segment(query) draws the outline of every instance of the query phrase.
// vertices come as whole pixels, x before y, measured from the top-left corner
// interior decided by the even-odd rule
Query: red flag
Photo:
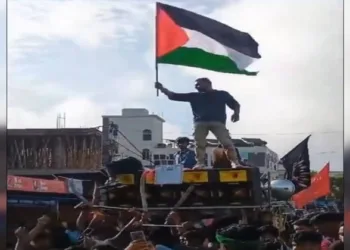
[[[330,194],[331,190],[330,189],[330,180],[329,175],[330,167],[328,162],[318,174],[314,176],[310,187],[292,196],[292,200],[294,201],[295,205],[297,208],[301,208],[307,204],[319,198]]]

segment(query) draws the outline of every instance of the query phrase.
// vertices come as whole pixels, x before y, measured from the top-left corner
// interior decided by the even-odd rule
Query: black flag
[[[294,183],[296,187],[296,191],[298,192],[310,186],[311,184],[311,176],[310,163],[308,146],[308,142],[311,135],[310,135],[302,141],[283,157],[282,157],[280,161],[283,165],[286,171],[286,179],[290,180]]]

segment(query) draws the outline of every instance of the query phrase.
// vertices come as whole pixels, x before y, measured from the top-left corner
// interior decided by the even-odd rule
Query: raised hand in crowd
[[[48,215],[44,215],[42,216],[39,218],[38,218],[37,222],[37,226],[41,227],[42,228],[48,226],[51,221],[51,219]]]
[[[51,222],[51,218],[47,215],[43,215],[37,219],[37,223],[34,227],[34,228],[29,231],[24,227],[22,226],[16,229],[15,231],[15,235],[17,239],[15,250],[24,250],[28,248],[33,240],[46,237],[45,235],[45,231],[47,227]]]
[[[91,214],[94,210],[92,205],[97,205],[100,201],[99,184],[95,181],[91,202],[87,203],[85,202],[81,202],[77,205],[75,207],[76,209],[80,209],[81,211],[77,218],[76,223],[77,228],[81,231],[83,231],[86,229],[86,225],[89,223],[95,222],[103,220],[99,213],[97,211],[94,215],[92,221],[88,222],[90,218],[89,218]]]
[[[17,228],[14,233],[17,239],[25,239],[23,238],[28,237],[28,233],[27,229],[23,226],[22,226],[18,228]]]
[[[24,250],[28,244],[29,242],[29,237],[27,229],[25,227],[21,226],[22,227],[17,228],[14,233],[17,239],[16,245],[15,246],[15,250]]]

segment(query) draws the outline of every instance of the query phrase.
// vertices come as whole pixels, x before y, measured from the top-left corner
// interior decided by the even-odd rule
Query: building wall
[[[267,173],[267,171],[270,171],[272,179],[273,178],[274,179],[278,177],[277,166],[279,160],[278,157],[277,153],[276,153],[272,150],[266,146],[254,146],[252,147],[237,147],[240,153],[241,157],[254,165],[254,166],[259,167],[260,172],[263,173]]]
[[[10,174],[17,175],[47,173],[60,173],[69,171],[73,172],[80,171],[96,170],[101,168],[101,132],[95,128],[63,128],[61,129],[9,129],[7,140],[7,167]]]
[[[277,170],[279,178],[282,178],[280,179],[284,178],[284,176],[286,172],[286,171],[282,164],[278,164],[277,166]]]
[[[144,165],[152,165],[153,162],[156,165],[174,164],[174,158],[173,156],[178,150],[173,142],[163,140],[163,119],[156,115],[149,114],[148,110],[144,109],[122,109],[122,115],[114,116],[104,116],[104,125],[113,123],[116,128],[117,126],[120,132],[117,136],[105,134],[104,138],[108,137],[110,141],[114,141],[118,146],[118,153],[115,157],[126,156],[132,156],[142,161]],[[254,165],[260,168],[260,172],[264,173],[270,170],[273,178],[277,178],[278,174],[276,166],[278,162],[278,155],[272,150],[266,146],[254,146],[250,147],[240,147],[238,148],[243,159],[246,159]],[[207,165],[211,167],[213,152],[215,146],[209,146],[206,148],[207,156]],[[148,141],[143,140],[143,132],[146,128],[152,132],[152,138]],[[150,150],[146,152],[146,154],[144,150]]]
[[[154,148],[163,141],[163,124],[164,120],[157,115],[149,114],[148,110],[144,109],[122,109],[122,115],[116,116],[104,116],[104,118],[107,118],[109,123],[115,124],[118,128],[119,132],[117,136],[118,150],[118,155],[123,156],[132,156],[141,160],[142,160],[142,151],[146,149],[150,150]],[[147,130],[150,131],[150,137],[147,131]]]

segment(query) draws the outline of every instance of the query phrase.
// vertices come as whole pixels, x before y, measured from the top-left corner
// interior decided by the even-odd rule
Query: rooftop
[[[143,108],[124,108],[126,109],[122,109],[122,114],[120,115],[104,115],[101,117],[112,118],[133,118],[138,117],[136,118],[145,117],[152,117],[157,119],[163,122],[165,122],[165,120],[161,117],[155,114],[150,114],[148,110]]]

